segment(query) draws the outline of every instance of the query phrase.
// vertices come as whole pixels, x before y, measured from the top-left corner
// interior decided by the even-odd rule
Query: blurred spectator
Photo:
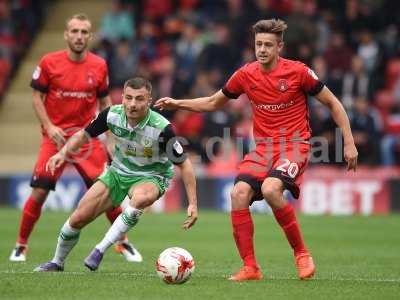
[[[368,27],[368,19],[362,15],[360,1],[358,0],[345,0],[345,10],[344,14],[339,22],[340,22],[340,27],[344,29],[345,28],[350,29],[345,31],[346,35],[346,39],[348,43],[352,46],[356,44],[358,35],[361,30]]]
[[[101,38],[109,40],[116,44],[120,39],[126,39],[130,40],[134,39],[135,35],[134,19],[133,15],[132,6],[128,5],[121,6],[123,5],[118,0],[114,0],[112,3],[111,11],[105,14],[101,21],[101,26],[99,34]]]
[[[316,25],[317,35],[315,47],[316,47],[316,51],[319,55],[323,55],[326,51],[329,44],[329,40],[331,35],[331,27],[333,23],[334,17],[331,11],[327,10],[322,10],[320,16],[317,20]]]
[[[351,63],[351,69],[347,72],[345,74],[343,78],[342,91],[342,97],[341,99],[345,108],[350,109],[352,106],[355,98],[360,97],[366,99],[370,99],[372,95],[372,84],[369,76],[365,70],[364,65],[364,61],[358,56],[353,56]]]
[[[14,62],[14,57],[16,53],[17,49],[17,44],[16,23],[13,21],[11,11],[10,3],[7,1],[0,1],[0,40],[1,52],[2,56],[6,58],[9,62]]]
[[[135,74],[137,62],[137,57],[136,52],[132,50],[130,46],[129,41],[125,39],[121,39],[116,46],[115,56],[111,58],[109,65],[110,88],[119,88],[123,87],[124,83]]]
[[[197,59],[202,50],[204,45],[199,38],[198,30],[194,24],[187,22],[184,27],[181,37],[175,46],[175,59],[177,68],[176,69],[177,75],[182,82],[190,87],[192,85],[196,76],[196,66]]]
[[[288,21],[289,29],[284,37],[286,43],[282,56],[303,61],[313,69],[321,80],[337,95],[351,114],[354,125],[359,133],[360,151],[366,154],[366,163],[374,163],[379,155],[370,154],[377,149],[369,151],[370,141],[363,143],[365,132],[371,133],[373,127],[380,125],[374,109],[379,109],[383,122],[381,151],[384,164],[393,164],[400,153],[400,109],[400,37],[399,30],[400,18],[398,1],[384,0],[375,1],[357,0],[335,1],[297,0],[121,0],[112,2],[112,10],[104,15],[100,32],[103,37],[95,52],[108,61],[110,71],[111,93],[116,101],[120,101],[121,91],[119,87],[125,78],[138,74],[151,79],[153,83],[154,97],[171,96],[178,98],[199,97],[216,92],[235,68],[254,60],[254,42],[251,34],[251,27],[258,19],[282,18]],[[0,94],[17,63],[43,18],[45,0],[0,0]],[[248,98],[227,103],[222,115],[166,112],[162,112],[174,122],[178,130],[192,141],[189,151],[205,160],[204,143],[212,135],[221,136],[221,128],[227,126],[232,128],[233,139],[238,136],[245,138],[246,149],[251,145]],[[326,137],[329,141],[330,155],[334,158],[334,127],[332,120],[326,115],[322,106],[311,101],[310,118],[314,134]],[[357,98],[365,99],[371,103],[365,103]]]
[[[149,63],[153,60],[159,57],[158,49],[157,28],[153,23],[146,19],[139,27],[140,32],[140,36],[138,42],[139,48],[138,46],[138,51],[139,59],[144,63]]]
[[[316,158],[318,163],[335,163],[336,161],[335,151],[336,151],[335,131],[336,127],[335,123],[331,117],[329,110],[324,105],[317,101],[312,101],[310,107],[310,125],[314,142],[311,146],[322,150],[313,152],[313,156]]]
[[[396,55],[396,54],[400,49],[399,31],[399,27],[394,24],[390,24],[384,31],[382,35],[381,36],[381,41],[384,49],[384,53],[385,57],[392,57]]]
[[[385,166],[389,166],[394,165],[399,163],[398,157],[400,153],[400,134],[394,135],[396,134],[386,134],[382,139],[381,148],[382,164]]]
[[[153,21],[160,21],[162,18],[171,14],[173,8],[173,4],[171,0],[165,0],[161,1],[157,0],[147,0],[145,1],[144,2],[144,10],[143,12],[146,18]]]
[[[360,43],[358,47],[358,55],[360,56],[364,63],[365,69],[366,70],[368,74],[372,74],[375,70],[377,66],[379,55],[379,48],[377,42],[375,41],[371,32],[367,30],[364,30],[360,35]]]
[[[216,77],[214,82],[220,84],[225,81],[232,72],[240,58],[241,52],[239,47],[233,47],[230,43],[230,33],[229,28],[224,23],[219,23],[214,26],[213,34],[214,32],[214,41],[210,44],[205,47],[201,53],[198,60],[198,64],[199,70],[213,71]]]
[[[94,53],[100,56],[108,62],[110,62],[113,56],[113,45],[109,40],[105,39],[101,39],[97,46],[92,50]]]
[[[338,91],[341,91],[341,78],[339,77],[331,77],[328,71],[328,68],[325,59],[321,56],[317,56],[313,58],[311,65],[312,68],[318,77],[331,91],[335,91],[335,94],[338,94]]]
[[[7,1],[3,0],[0,3],[0,100],[21,59],[28,49],[31,42],[38,29],[42,24],[47,1],[45,0],[11,0]]]
[[[371,108],[369,103],[364,97],[359,97],[354,100],[353,109],[348,113],[355,143],[359,154],[359,164],[367,164],[371,165],[379,163],[379,151],[380,135],[382,127],[381,121],[378,114]]]
[[[324,56],[326,60],[328,67],[332,72],[337,73],[339,77],[349,68],[351,59],[353,53],[349,46],[345,45],[345,40],[343,34],[337,31],[332,33],[331,40],[326,52]]]
[[[339,83],[341,80],[343,75],[349,68],[351,60],[353,54],[351,49],[345,43],[344,35],[340,32],[334,32],[331,36],[331,40],[326,52],[325,51],[324,57],[326,61],[329,72],[329,77],[332,82]],[[341,87],[335,84],[332,88],[332,92],[335,94],[341,94]]]
[[[381,150],[382,164],[386,166],[394,165],[399,163],[400,151],[400,106],[398,103],[394,103],[390,108],[389,114],[384,115],[385,134],[382,139],[381,146]]]
[[[311,46],[315,39],[316,31],[316,27],[312,22],[309,16],[306,15],[304,11],[304,1],[300,0],[292,0],[292,9],[291,13],[287,18],[287,24],[290,29],[285,32],[286,53],[288,58],[294,58],[298,57],[299,53],[296,46],[300,45],[309,45]]]

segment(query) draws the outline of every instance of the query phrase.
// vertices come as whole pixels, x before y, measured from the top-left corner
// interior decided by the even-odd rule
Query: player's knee
[[[274,206],[279,205],[279,202],[282,201],[282,192],[283,192],[281,183],[278,179],[274,180],[270,180],[266,179],[261,188],[262,194],[264,198],[270,205],[274,207]]]
[[[231,196],[232,204],[234,207],[235,205],[242,206],[248,206],[250,201],[251,195],[251,191],[250,193],[249,189],[239,186],[235,185],[235,186],[231,192]]]
[[[138,209],[143,209],[147,207],[152,205],[157,199],[153,192],[152,191],[144,190],[139,190],[141,191],[136,191],[132,196],[130,202],[132,206]]]
[[[33,188],[32,192],[32,196],[37,202],[41,203],[45,202],[46,199],[49,192],[50,191],[45,189],[39,188]]]

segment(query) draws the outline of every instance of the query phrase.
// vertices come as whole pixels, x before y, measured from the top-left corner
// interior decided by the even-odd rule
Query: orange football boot
[[[302,254],[295,257],[295,262],[298,275],[301,280],[308,279],[313,277],[316,269],[312,258],[309,254]]]
[[[263,276],[261,272],[258,268],[247,266],[243,266],[237,273],[229,277],[228,280],[235,281],[241,281],[256,280],[260,280],[264,277]]]

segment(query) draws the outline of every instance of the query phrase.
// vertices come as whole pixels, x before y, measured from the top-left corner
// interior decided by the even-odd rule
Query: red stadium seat
[[[390,110],[395,104],[395,100],[393,94],[394,93],[390,90],[386,89],[384,90],[380,90],[375,94],[375,98],[374,102],[377,108],[382,111],[386,112]]]

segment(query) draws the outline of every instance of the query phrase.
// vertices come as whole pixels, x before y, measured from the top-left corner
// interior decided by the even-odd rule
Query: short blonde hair
[[[66,20],[66,28],[68,28],[68,26],[71,20],[76,19],[82,21],[88,21],[91,25],[91,22],[87,14],[83,13],[78,13],[76,14],[75,14],[70,17]]]

